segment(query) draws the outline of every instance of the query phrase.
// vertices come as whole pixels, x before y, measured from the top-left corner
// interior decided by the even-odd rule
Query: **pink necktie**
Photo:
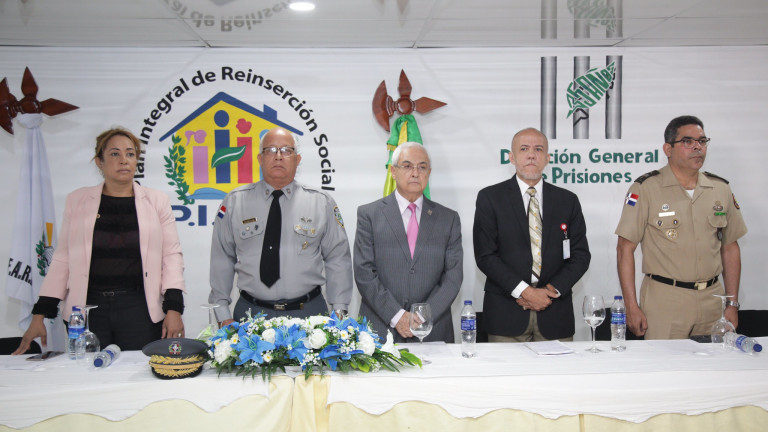
[[[411,216],[408,224],[407,231],[407,238],[412,259],[414,254],[418,233],[418,223],[416,215],[416,203],[411,203],[408,207],[411,211]]]

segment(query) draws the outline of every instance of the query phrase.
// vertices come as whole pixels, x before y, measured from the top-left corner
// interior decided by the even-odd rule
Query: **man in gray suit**
[[[396,183],[396,190],[388,196],[358,208],[357,228],[354,247],[354,277],[362,298],[360,314],[372,321],[374,329],[383,339],[388,328],[394,328],[395,342],[416,342],[409,326],[411,303],[427,303],[431,306],[434,326],[432,331],[424,340],[454,342],[454,332],[451,314],[451,306],[460,289],[463,277],[463,255],[459,214],[424,197],[423,192],[427,185],[431,169],[429,155],[420,143],[408,142],[399,145],[393,154],[390,170]]]

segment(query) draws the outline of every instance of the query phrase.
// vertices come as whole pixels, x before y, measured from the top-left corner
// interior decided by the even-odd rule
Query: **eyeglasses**
[[[689,149],[693,147],[694,143],[698,143],[701,147],[707,147],[708,143],[710,142],[711,138],[706,137],[702,137],[698,139],[695,139],[691,137],[684,137],[679,140],[671,142],[670,144],[681,143],[683,144],[684,148]]]
[[[429,171],[430,167],[426,164],[414,165],[407,163],[406,164],[400,165],[392,165],[397,168],[402,169],[410,173],[411,172],[415,169],[416,169],[419,175],[423,174]]]
[[[283,157],[289,157],[293,156],[295,152],[295,148],[286,146],[284,147],[264,147],[262,150],[262,154],[273,157],[277,155],[278,150]]]

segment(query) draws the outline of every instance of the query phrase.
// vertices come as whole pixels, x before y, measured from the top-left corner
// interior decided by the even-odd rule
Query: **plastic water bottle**
[[[104,349],[97,353],[93,361],[93,366],[96,368],[104,368],[109,366],[120,354],[121,350],[118,346],[114,344],[110,344]]]
[[[85,350],[85,342],[83,336],[85,325],[85,319],[79,307],[73,305],[71,316],[70,314],[68,329],[68,345],[67,350],[70,359],[75,360],[84,358]]]
[[[476,357],[476,314],[472,306],[472,300],[465,300],[464,305],[461,311],[461,318],[462,356],[466,358]]]
[[[622,351],[626,350],[626,311],[622,296],[614,296],[614,301],[611,307],[611,320],[610,324],[611,330],[611,349],[614,351]]]
[[[753,338],[749,337],[733,332],[729,332],[725,334],[724,338],[726,346],[729,346],[746,353],[757,353],[762,351],[762,346]]]

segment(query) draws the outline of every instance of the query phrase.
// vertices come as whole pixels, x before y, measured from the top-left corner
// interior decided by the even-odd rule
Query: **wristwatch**
[[[736,308],[738,310],[740,309],[740,305],[738,301],[728,300],[726,302],[727,307],[728,306],[732,306]]]

